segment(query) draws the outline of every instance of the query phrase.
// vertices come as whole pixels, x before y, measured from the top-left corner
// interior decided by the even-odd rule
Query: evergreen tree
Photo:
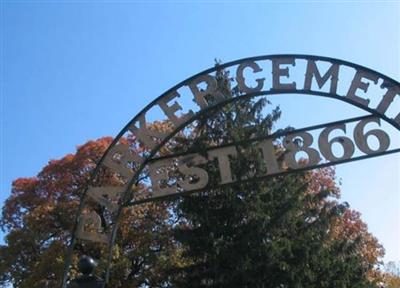
[[[256,182],[243,182],[182,197],[174,201],[162,201],[125,209],[115,247],[109,287],[317,287],[373,287],[370,274],[379,275],[374,267],[383,250],[361,220],[359,213],[332,200],[339,195],[330,168],[311,172],[303,172]],[[6,233],[5,242],[0,248],[0,287],[11,283],[15,287],[59,287],[65,252],[81,192],[93,168],[112,140],[107,137],[81,145],[75,154],[69,154],[58,160],[50,161],[36,177],[15,179],[11,196],[5,202],[0,220],[0,228]],[[272,109],[271,113],[264,115],[263,109],[270,104],[264,97],[258,100],[242,100],[212,111],[194,127],[194,133],[176,139],[171,147],[163,147],[167,151],[194,148],[202,154],[209,147],[267,135],[281,115],[279,108]],[[259,150],[251,143],[238,146],[238,157],[231,161],[232,174],[238,178],[257,172],[263,174],[265,169]],[[105,259],[106,251],[100,244],[79,242],[76,247],[78,255],[87,254],[99,259]],[[228,97],[241,92],[231,88],[228,75],[222,70],[216,74],[220,92]],[[119,178],[105,170],[100,178],[103,184],[116,185]],[[210,181],[215,183],[220,178],[215,164],[209,168]],[[169,129],[168,123],[155,123],[154,129],[162,131]],[[396,279],[387,277],[386,281],[390,287],[396,287]],[[275,143],[278,153],[282,152],[280,140]]]
[[[348,211],[347,203],[341,204],[329,199],[337,195],[336,187],[320,184],[318,190],[310,192],[310,187],[319,172],[301,172],[260,181],[238,182],[228,187],[222,187],[182,197],[177,201],[175,214],[181,219],[175,229],[175,238],[181,246],[187,265],[175,268],[171,272],[171,282],[173,287],[313,287],[375,287],[367,278],[367,272],[372,268],[370,263],[363,261],[360,251],[361,239],[332,239],[333,223]],[[269,103],[265,97],[257,100],[245,99],[223,107],[210,113],[200,121],[196,129],[196,139],[181,141],[185,145],[203,152],[206,146],[230,143],[243,139],[247,139],[268,135],[281,114],[278,106],[265,116],[262,111]],[[265,169],[259,149],[252,143],[237,146],[238,156],[231,160],[232,173],[238,179]],[[240,92],[235,88],[231,89],[229,76],[221,69],[216,75],[219,91],[228,97]],[[219,170],[215,169],[210,181],[217,181]],[[274,144],[279,152],[281,143],[277,140]],[[279,158],[282,165],[282,154]]]

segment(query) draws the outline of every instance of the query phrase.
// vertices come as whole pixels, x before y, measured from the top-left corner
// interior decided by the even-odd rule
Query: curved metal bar
[[[121,213],[127,202],[130,197],[130,190],[136,181],[139,175],[152,158],[162,146],[183,129],[191,123],[199,118],[204,114],[208,113],[212,110],[219,108],[233,102],[249,98],[260,96],[282,94],[293,94],[292,92],[284,91],[266,91],[258,93],[251,93],[235,97],[222,101],[215,105],[211,106],[199,111],[196,115],[179,126],[157,145],[150,153],[146,160],[141,164],[136,172],[129,182],[126,189],[123,194],[122,202],[118,209],[112,231],[108,249],[109,253],[108,255],[106,275],[106,283],[108,282],[110,271],[110,266],[112,255],[112,249],[116,236],[116,234]],[[369,112],[374,116],[381,118],[393,126],[400,131],[400,126],[391,119],[373,109],[367,108],[354,101],[351,100],[344,97],[323,92],[308,91],[304,91],[297,94],[303,94],[319,96],[331,98],[343,101]]]
[[[224,144],[217,146],[209,147],[207,151],[227,147],[234,145],[241,145],[254,142],[282,137],[291,134],[303,132],[313,130],[324,128],[327,126],[331,126],[349,123],[363,120],[368,119],[376,117],[372,115],[365,115],[363,116],[355,117],[338,121],[315,125],[293,130],[294,131],[277,132],[263,136],[252,138]],[[173,154],[163,156],[149,159],[149,164],[150,164],[156,161],[173,158],[184,156],[189,154],[196,153],[196,150],[189,150],[187,151],[181,152]]]
[[[279,94],[294,94],[286,91],[264,91],[262,92],[252,93],[246,94],[228,99],[220,102],[215,105],[206,108],[201,110],[193,117],[189,119],[177,127],[166,137],[151,151],[146,159],[139,167],[134,175],[128,183],[127,187],[122,198],[129,198],[127,197],[130,195],[125,195],[125,193],[129,192],[134,183],[141,172],[159,150],[162,147],[172,138],[190,124],[203,116],[211,111],[222,107],[233,102],[256,97],[261,96],[271,96]],[[391,125],[396,129],[400,131],[400,125],[395,122],[391,119],[373,109],[365,107],[356,102],[344,97],[331,94],[326,92],[304,91],[300,92],[296,94],[301,94],[317,96],[336,99],[350,104],[370,113],[371,113],[370,117],[371,116],[379,117]],[[126,199],[121,203],[125,205]]]
[[[248,61],[255,61],[270,60],[278,58],[290,58],[306,60],[323,61],[334,63],[356,69],[365,71],[376,75],[380,78],[393,84],[400,87],[399,83],[393,79],[374,70],[360,65],[338,59],[327,57],[298,54],[279,54],[275,55],[270,55],[245,58],[219,65],[196,74],[179,83],[162,94],[151,102],[126,124],[126,125],[119,133],[107,149],[97,164],[81,196],[81,201],[76,214],[75,221],[69,246],[67,252],[64,268],[64,273],[61,287],[65,288],[66,284],[74,246],[76,241],[76,234],[79,217],[85,205],[88,188],[94,181],[101,166],[112,147],[117,144],[121,137],[127,132],[129,127],[139,119],[139,117],[156,105],[158,101],[172,92],[186,85],[203,74],[207,74]],[[309,91],[304,90],[295,92],[291,91],[277,91],[264,91],[261,93],[252,93],[232,98],[236,100],[264,95],[289,94],[300,94],[315,95],[325,97],[334,98],[346,102],[371,113],[389,123],[400,131],[400,125],[391,119],[373,109],[363,106],[340,95],[333,95],[325,92]],[[136,180],[138,173],[145,167],[143,162],[138,171],[130,181],[122,198],[123,200],[116,216],[116,220],[114,225],[109,247],[112,247],[115,239],[115,232],[123,204],[126,202],[127,194],[130,190],[130,188]],[[196,119],[191,119],[179,126],[159,145],[151,152],[149,157],[145,162],[146,164],[149,158],[154,156],[158,149],[174,136],[178,132]],[[201,110],[193,118],[198,117],[211,109],[215,109],[222,106],[219,102],[217,105]],[[225,102],[221,103],[225,105],[229,102]],[[107,270],[107,275],[110,273]]]
[[[400,153],[400,148],[396,148],[382,152],[366,155],[357,156],[352,158],[340,160],[333,162],[317,164],[318,165],[307,166],[293,170],[289,170],[273,174],[263,176],[253,177],[250,179],[246,179],[239,181],[228,183],[221,184],[217,186],[210,187],[210,186],[200,189],[193,190],[181,192],[174,194],[161,196],[156,198],[145,199],[137,200],[129,204],[132,206],[147,203],[154,201],[164,200],[178,195],[185,195],[199,192],[204,191],[208,189],[212,189],[224,187],[228,187],[234,185],[238,183],[246,183],[252,181],[263,180],[272,178],[278,176],[286,175],[295,172],[300,172],[332,166],[362,160],[391,154]]]

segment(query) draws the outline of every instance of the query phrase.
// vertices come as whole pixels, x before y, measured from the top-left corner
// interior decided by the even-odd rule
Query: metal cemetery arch
[[[295,135],[304,137],[308,131],[324,128],[319,139],[321,153],[325,156],[327,162],[321,163],[319,158],[312,163],[309,153],[309,165],[298,166],[292,159],[293,169],[283,171],[273,167],[263,177],[270,177],[302,170],[306,170],[398,152],[400,148],[389,150],[390,138],[383,130],[376,129],[364,134],[364,126],[371,121],[380,125],[381,118],[400,132],[400,111],[396,111],[397,115],[390,117],[387,112],[395,98],[400,96],[400,83],[380,73],[353,63],[331,58],[306,55],[289,55],[285,54],[253,57],[222,64],[199,73],[179,83],[151,102],[128,123],[115,138],[95,168],[82,195],[65,262],[62,288],[66,287],[74,247],[77,238],[87,241],[99,241],[108,244],[108,262],[105,281],[108,282],[112,252],[121,212],[125,206],[134,205],[185,192],[181,190],[173,193],[155,189],[144,198],[132,200],[131,187],[137,184],[139,175],[148,164],[176,157],[183,157],[189,153],[164,157],[154,157],[165,143],[190,124],[212,110],[242,99],[265,95],[282,94],[305,94],[331,98],[342,101],[369,112],[368,115],[305,128],[289,132],[273,134],[259,139],[244,140],[239,142],[260,141],[271,141],[277,137],[286,136],[291,142]],[[355,145],[351,142],[343,145],[345,151],[345,145],[352,151],[350,157],[337,157],[327,150],[327,141],[329,132],[336,129],[346,132],[345,123],[358,122],[354,132],[355,144],[365,155],[352,157]],[[240,92],[236,97],[225,98],[219,93],[214,76],[210,75],[220,69],[236,68],[236,82]],[[160,107],[173,125],[173,132],[163,135],[147,129],[145,115],[154,107]],[[94,211],[82,213],[90,208],[87,204],[89,198],[109,211],[113,218],[110,224],[112,228],[110,236],[103,234],[99,231],[86,231],[86,223],[100,229],[99,220]],[[124,179],[124,186],[112,187],[96,187],[98,174],[103,166],[117,173]],[[290,76],[289,69],[296,65],[296,60],[307,61],[303,88],[296,88],[296,83],[282,83],[281,78]],[[381,88],[386,90],[376,107],[369,107],[370,102],[357,94],[359,90],[367,91],[369,85],[367,81],[375,83],[382,81]],[[189,88],[196,103],[201,109],[197,112],[189,111],[179,116],[175,114],[183,108],[176,102],[180,96],[178,89]],[[339,95],[337,91],[340,71],[345,67],[350,68],[356,71],[346,95]],[[136,155],[130,152],[130,146],[119,142],[127,132],[135,135],[133,142],[149,149],[144,155]],[[272,63],[272,85],[270,89],[263,89],[266,80],[262,73],[263,69],[259,65],[263,60]],[[374,135],[379,141],[379,149],[371,150],[366,142],[369,135]],[[255,78],[252,82],[257,83],[255,87],[249,86],[244,75],[244,69],[249,69]],[[323,63],[330,66],[322,76],[317,63]],[[211,94],[216,104],[210,104],[207,99]],[[205,190],[204,186],[197,189],[187,190],[191,192]],[[200,89],[198,84],[206,84],[206,89]],[[329,86],[329,92],[322,91],[324,86]],[[214,147],[209,150],[229,148],[230,147]],[[233,183],[221,181],[221,185]],[[317,83],[317,88],[313,88],[313,83]],[[297,150],[292,153],[294,159]]]

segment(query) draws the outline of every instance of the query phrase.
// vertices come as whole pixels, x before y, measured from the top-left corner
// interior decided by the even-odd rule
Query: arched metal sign
[[[188,192],[194,192],[219,186],[229,185],[238,181],[251,181],[299,171],[312,169],[399,152],[400,148],[391,148],[390,134],[384,131],[381,126],[381,120],[389,124],[400,132],[400,110],[394,106],[400,95],[400,83],[371,69],[333,58],[304,55],[271,55],[243,59],[216,66],[191,77],[175,86],[150,103],[121,130],[97,165],[82,196],[66,260],[62,286],[66,287],[73,251],[76,240],[102,242],[108,245],[108,265],[110,261],[121,212],[125,206],[134,205]],[[206,147],[203,152],[189,150],[171,155],[162,154],[162,149],[174,136],[188,128],[194,121],[206,117],[207,113],[240,100],[265,95],[277,95],[279,94],[299,94],[332,98],[349,104],[367,112],[365,115],[290,131],[281,131],[253,139],[241,139],[235,143]],[[231,173],[229,159],[237,155],[237,146],[246,143],[257,145],[265,162],[266,170],[261,173],[254,172],[237,179]],[[215,74],[222,69],[229,70],[233,76],[233,85],[238,93],[231,97],[227,97],[219,91]],[[108,234],[101,228],[99,215],[87,205],[89,199],[104,207],[111,214]],[[123,185],[110,187],[100,185],[100,171],[106,167],[119,175]],[[154,115],[161,115],[171,124],[169,132],[161,132],[152,128],[147,119]],[[274,142],[277,138],[283,138],[282,145],[284,152],[284,166],[278,164]],[[144,171],[148,173],[151,183],[145,192],[140,190],[140,176]],[[206,167],[212,165],[219,171],[219,178],[211,182]],[[366,97],[372,85],[381,92],[373,95],[374,101]],[[173,181],[169,181],[172,177],[167,168],[181,175]],[[295,71],[301,75],[293,81],[292,74],[296,67],[304,71]],[[195,103],[195,108],[183,109],[183,103]],[[306,156],[306,161],[299,161],[296,155],[300,152]],[[341,147],[343,153],[337,154],[333,148],[335,144]],[[344,74],[352,80],[341,83]],[[376,145],[371,146],[369,138],[375,138]],[[110,265],[107,266],[106,281],[108,281]],[[189,176],[195,176],[197,181],[188,181]],[[297,139],[301,141],[301,145],[296,144]],[[131,140],[128,144],[126,138]]]

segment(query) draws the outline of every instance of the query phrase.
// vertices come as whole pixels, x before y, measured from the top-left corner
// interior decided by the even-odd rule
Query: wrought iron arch
[[[77,213],[75,223],[67,253],[62,284],[62,288],[66,287],[74,246],[76,242],[78,231],[82,221],[81,215],[88,198],[88,192],[96,183],[96,178],[101,168],[108,162],[112,161],[113,154],[121,139],[127,132],[132,130],[136,123],[145,120],[145,114],[154,107],[159,106],[161,102],[173,99],[171,95],[176,95],[178,89],[192,85],[197,85],[202,82],[206,82],[207,86],[211,85],[209,75],[220,69],[225,69],[246,64],[245,68],[250,68],[255,72],[260,72],[259,66],[251,64],[260,61],[277,61],[278,65],[283,64],[290,65],[290,61],[301,60],[315,63],[319,61],[329,63],[338,67],[342,66],[351,68],[360,74],[356,87],[365,76],[367,80],[376,79],[384,80],[380,88],[386,88],[391,93],[387,98],[383,109],[376,109],[370,107],[355,97],[347,97],[336,93],[326,92],[309,89],[302,89],[272,88],[268,90],[261,90],[255,91],[255,87],[247,87],[250,92],[241,94],[236,97],[221,100],[214,104],[203,108],[175,126],[172,132],[164,137],[152,147],[150,151],[142,161],[138,161],[135,170],[119,195],[118,207],[114,212],[112,231],[108,241],[108,253],[106,277],[106,283],[109,277],[112,248],[114,244],[120,216],[124,207],[154,200],[161,197],[152,197],[137,201],[131,201],[131,189],[136,183],[141,172],[154,158],[159,149],[173,137],[191,123],[214,109],[218,109],[232,102],[259,96],[286,94],[300,94],[331,98],[350,104],[369,113],[368,115],[300,129],[295,131],[296,132],[321,128],[327,125],[334,125],[367,119],[372,117],[384,120],[400,132],[400,113],[395,119],[388,116],[385,112],[395,96],[400,95],[400,83],[391,78],[371,69],[349,62],[333,58],[308,55],[285,54],[246,58],[219,65],[201,72],[181,82],[168,90],[150,103],[131,119],[115,138],[97,164],[83,192]],[[356,160],[392,153],[399,152],[400,148],[394,150],[358,157]],[[267,139],[281,135],[267,135]],[[334,162],[334,164],[348,162],[350,160]],[[329,166],[333,164],[322,164],[317,167]],[[327,77],[322,85],[326,84],[330,77]],[[278,79],[286,74],[278,74]],[[320,80],[325,77],[319,74]],[[302,170],[314,169],[309,167]],[[312,75],[316,77],[315,70]],[[288,61],[279,62],[283,59]],[[331,82],[335,75],[332,75]]]

